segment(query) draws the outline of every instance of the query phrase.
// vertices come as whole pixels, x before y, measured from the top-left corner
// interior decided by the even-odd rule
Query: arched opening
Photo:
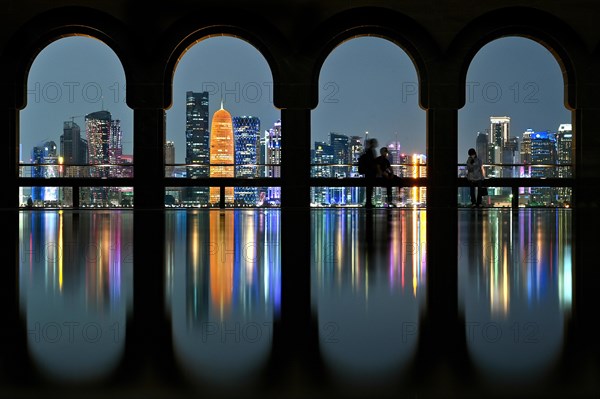
[[[19,176],[35,179],[76,178],[91,178],[108,179],[133,177],[133,111],[125,104],[125,75],[119,59],[109,47],[99,40],[88,36],[70,36],[52,42],[39,53],[29,71],[27,86],[27,106],[20,112],[19,151]],[[115,187],[99,186],[89,187],[60,185],[48,180],[50,184],[21,187],[19,191],[19,202],[22,207],[60,208],[67,207],[131,207],[133,203],[133,191],[131,187]]]
[[[379,142],[375,156],[379,156],[382,146],[388,149],[388,157],[393,173],[400,178],[426,177],[426,136],[425,129],[426,113],[418,105],[418,77],[413,62],[403,50],[391,41],[377,37],[369,36],[353,38],[341,44],[328,56],[321,69],[319,79],[320,105],[312,112],[311,125],[311,138],[313,142],[311,176],[324,178],[365,177],[358,172],[358,158],[364,150],[366,140],[374,138]],[[313,206],[359,206],[365,203],[366,191],[364,187],[312,187],[311,192],[311,202]],[[382,184],[374,189],[372,198],[375,206],[425,206],[426,198],[424,187],[406,187],[400,190],[397,182],[392,182],[390,191]]]
[[[193,179],[227,178],[236,179],[235,186],[197,185],[181,187],[167,187],[165,203],[170,207],[237,207],[280,206],[280,187],[264,187],[250,184],[253,178],[280,177],[281,143],[282,130],[280,112],[273,105],[273,81],[271,71],[264,57],[249,43],[239,38],[227,36],[216,36],[202,39],[188,49],[178,62],[173,81],[173,106],[167,111],[165,155],[165,177]],[[250,182],[245,187],[243,181]]]
[[[573,136],[570,111],[564,107],[564,83],[559,65],[554,57],[545,47],[531,39],[520,37],[505,37],[490,42],[479,51],[469,66],[466,83],[466,105],[459,112],[458,160],[459,166],[459,177],[467,177],[466,162],[468,149],[473,148],[484,165],[489,195],[482,199],[485,205],[498,207],[509,206],[533,207],[537,206],[556,207],[569,207],[571,203],[571,188],[558,185],[543,187],[521,187],[513,186],[493,187],[495,178],[507,179],[522,178],[528,179],[573,178]],[[469,188],[460,188],[458,203],[467,206],[470,202]]]

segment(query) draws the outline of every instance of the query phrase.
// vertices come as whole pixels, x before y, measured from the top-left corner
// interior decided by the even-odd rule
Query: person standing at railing
[[[470,148],[468,151],[468,158],[466,162],[467,168],[467,178],[470,184],[470,199],[472,207],[481,207],[482,201],[482,189],[485,173],[482,160],[478,157],[474,148]],[[477,193],[475,193],[475,188],[477,188]]]
[[[365,149],[367,156],[366,168],[365,177],[367,181],[366,184],[366,197],[365,208],[372,208],[373,204],[372,200],[374,184],[377,176],[376,153],[376,149],[378,145],[377,139],[372,138],[367,141],[367,145]]]

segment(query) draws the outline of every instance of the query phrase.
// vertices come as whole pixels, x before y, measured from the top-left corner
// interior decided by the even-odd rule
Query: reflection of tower
[[[210,143],[210,177],[234,177],[234,166],[214,166],[217,165],[234,165],[234,139],[232,122],[232,118],[229,112],[223,109],[223,104],[221,104],[221,109],[216,111],[213,115],[211,126]],[[211,187],[209,200],[211,204],[220,203],[220,187]],[[233,187],[225,187],[225,203],[232,203],[234,198],[234,192]]]
[[[210,253],[210,293],[213,310],[218,314],[221,319],[231,308],[233,292],[233,257],[235,252],[234,241],[234,214],[230,212],[220,213],[210,212],[210,239],[212,244],[214,244],[214,248]]]
[[[209,96],[208,92],[197,92],[187,91],[186,96],[186,150],[185,163],[188,165],[208,165],[209,161],[209,132],[208,130]],[[205,203],[208,199],[208,190],[205,188],[196,188],[190,187],[185,190],[184,200]],[[208,166],[201,167],[195,166],[186,168],[187,178],[209,177]]]
[[[209,242],[211,237],[206,237],[205,232],[209,230],[209,223],[208,215],[195,213],[189,215],[184,219],[186,223],[185,228],[187,238],[186,253],[186,302],[186,319],[188,322],[188,326],[201,327],[208,320],[209,300],[209,253],[211,253]]]

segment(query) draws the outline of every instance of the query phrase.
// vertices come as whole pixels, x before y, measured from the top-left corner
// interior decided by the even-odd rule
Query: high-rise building
[[[488,157],[489,163],[494,164],[501,162],[502,153],[502,149],[510,136],[510,117],[506,116],[499,117],[497,116],[490,116],[490,131],[489,135],[490,145],[488,149]]]
[[[323,141],[316,141],[314,144],[314,158],[312,163],[316,165],[327,165],[322,167],[316,166],[313,170],[312,177],[331,177],[331,168],[327,166],[334,163],[334,150],[332,145]]]
[[[116,119],[111,120],[110,129],[111,129],[109,139],[109,164],[120,164],[123,153],[122,140],[122,131],[120,123],[120,120]]]
[[[122,132],[120,124],[120,120],[113,120],[110,111],[102,110],[85,115],[86,134],[88,145],[88,163],[91,165],[104,165],[99,167],[89,166],[89,175],[92,177],[130,177],[132,170],[131,166],[127,167],[113,166],[104,166],[107,165],[118,165],[122,164]],[[118,198],[121,189],[109,189],[98,187],[90,189],[90,194],[89,203],[100,203],[107,204],[110,200],[113,194]],[[82,204],[89,201],[86,199],[82,199]]]
[[[510,136],[510,122],[511,118],[507,116],[498,117],[496,116],[490,116],[490,123],[491,124],[490,131],[490,142],[496,145],[502,146],[506,142]]]
[[[489,163],[489,153],[488,151],[490,142],[489,139],[489,135],[486,133],[478,132],[476,139],[475,148],[477,155],[482,161],[485,164]]]
[[[331,167],[332,177],[342,178],[350,176],[352,167],[348,165],[351,163],[351,156],[348,136],[340,133],[330,132],[330,144],[333,150],[333,162],[334,166]],[[332,204],[347,204],[350,196],[350,187],[330,187],[331,201]]]
[[[267,138],[266,143],[266,163],[270,165],[265,169],[267,170],[266,177],[280,177],[280,167],[275,165],[279,165],[281,162],[281,121],[279,120],[274,123],[272,128],[268,130],[265,134]]]
[[[555,165],[557,160],[556,145],[556,135],[547,131],[543,131],[541,132],[535,132],[531,138],[531,154],[532,164],[537,165]],[[554,168],[542,167],[532,169],[532,177],[554,177]]]
[[[165,166],[165,177],[173,177],[174,172],[175,156],[175,145],[173,141],[166,141],[164,149]]]
[[[235,177],[248,178],[258,177],[258,153],[259,149],[260,121],[259,117],[249,116],[232,117],[233,128],[235,141]],[[234,199],[236,203],[254,205],[258,204],[258,187],[234,187]]]
[[[401,151],[401,143],[398,141],[391,141],[387,146],[389,154],[388,158],[391,164],[394,165],[398,165],[400,161]],[[396,170],[398,168],[393,168],[396,174],[398,174]]]
[[[520,160],[522,164],[527,165],[532,164],[531,153],[532,155],[531,149],[532,137],[536,132],[532,129],[527,129],[522,135],[520,150]]]
[[[210,150],[209,115],[209,92],[200,92],[186,91],[186,143],[185,156],[186,170],[186,176],[189,178],[200,178],[209,176]],[[208,189],[201,187],[187,187],[184,192],[183,201],[187,202],[204,203],[208,202]],[[204,165],[203,167],[190,165]]]
[[[350,167],[344,165],[350,164],[351,161],[349,143],[349,137],[340,133],[330,132],[330,144],[333,150],[333,164],[342,165],[345,166],[332,166],[332,172],[334,177],[345,177],[350,175]]]
[[[363,138],[360,136],[350,136],[349,142],[351,161],[351,163],[356,164],[357,164],[359,156],[361,155],[364,150],[363,142]]]
[[[209,110],[208,106],[209,102],[209,96],[208,92],[196,92],[188,91],[186,94],[186,152],[185,163],[189,165],[196,164],[208,165],[210,158],[210,151],[209,146],[210,140],[210,136],[208,128],[209,118]],[[188,177],[208,177],[208,168],[196,168],[188,168]]]
[[[557,159],[559,165],[572,165],[573,156],[572,152],[573,148],[572,125],[570,124],[561,124],[556,135]],[[559,167],[557,175],[562,178],[572,177],[572,167]]]
[[[531,166],[531,178],[538,178],[556,177],[556,171],[553,165],[557,164],[556,143],[556,135],[547,131],[535,132],[531,137],[531,157],[532,165],[544,165],[539,167]],[[551,187],[531,187],[531,202],[538,204],[548,204],[553,202],[556,190]]]
[[[311,177],[331,177],[331,168],[329,165],[333,164],[334,154],[333,146],[326,142],[322,141],[316,141],[314,144],[314,148],[313,152],[314,156],[311,162],[314,165],[311,171]],[[311,192],[312,202],[319,204],[331,204],[330,194],[331,195],[329,188],[325,187],[312,187]]]
[[[224,109],[221,102],[221,108],[214,113],[212,118],[210,134],[210,177],[234,177],[234,138],[232,118],[229,112]],[[220,200],[220,187],[210,187],[210,193],[209,200],[210,204],[219,204]],[[225,187],[225,203],[233,203],[234,199],[234,192],[233,187]],[[217,166],[219,165],[231,165],[229,166]]]
[[[63,159],[63,164],[67,165],[63,172],[63,176],[68,177],[81,177],[86,176],[84,167],[68,167],[68,165],[83,165],[88,163],[88,150],[87,141],[81,137],[81,130],[79,125],[73,121],[65,121],[63,125],[63,133],[60,137],[60,155]]]
[[[404,167],[404,177],[421,178],[427,177],[427,168],[423,166],[426,165],[426,154],[413,154],[403,156],[403,161],[410,166]],[[416,187],[405,188],[406,192],[405,193],[406,202],[408,203],[417,205],[426,203],[426,187]]]
[[[86,133],[88,144],[88,160],[90,165],[105,164],[110,164],[109,154],[110,138],[112,129],[110,112],[103,110],[85,115]],[[90,170],[90,175],[94,177],[108,177],[107,168],[92,168]]]
[[[280,177],[281,175],[280,169],[281,159],[281,137],[282,129],[280,120],[278,120],[274,123],[272,128],[265,132],[265,162],[270,165],[266,167],[265,177]],[[268,187],[266,197],[268,202],[279,204],[281,200],[281,191],[280,187]]]
[[[511,136],[505,143],[502,149],[502,156],[501,163],[504,165],[510,165],[508,166],[502,166],[502,177],[518,177],[518,167],[513,165],[519,164],[519,142],[517,137]],[[510,188],[506,188],[506,190],[510,191]]]
[[[31,177],[44,178],[49,178],[58,177],[59,170],[57,166],[49,166],[58,164],[58,160],[57,147],[54,141],[44,141],[46,142],[41,142],[32,149],[31,156],[31,164],[41,164],[44,166],[33,166]],[[32,188],[31,195],[33,201],[58,201],[58,187],[41,187],[37,186]]]
[[[79,156],[79,148],[81,136],[80,132],[80,128],[74,121],[65,121],[63,124],[63,133],[60,137],[60,153],[63,158],[63,162],[66,164],[76,164],[80,163]]]
[[[560,178],[569,178],[573,177],[573,149],[572,124],[561,124],[556,135],[557,157],[558,168],[557,175]],[[562,203],[571,202],[572,189],[568,187],[557,187],[558,201]]]

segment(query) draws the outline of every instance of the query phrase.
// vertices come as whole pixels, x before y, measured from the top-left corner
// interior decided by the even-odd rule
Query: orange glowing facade
[[[232,118],[229,112],[224,109],[221,103],[221,108],[213,114],[210,133],[210,177],[234,177],[234,135],[233,131]],[[211,204],[218,204],[220,199],[220,192],[219,187],[211,187],[209,200]],[[234,191],[233,187],[225,187],[225,203],[233,203],[234,197]],[[230,166],[214,166],[216,165],[232,165]]]

